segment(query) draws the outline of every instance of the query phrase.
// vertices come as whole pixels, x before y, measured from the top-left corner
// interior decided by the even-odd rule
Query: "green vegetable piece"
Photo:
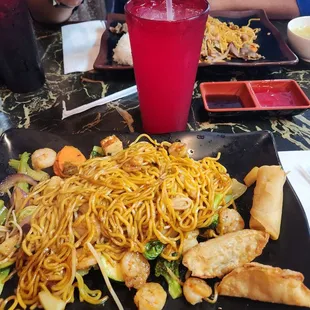
[[[173,299],[175,299],[181,296],[182,296],[182,288],[178,280],[176,278],[178,278],[179,280],[180,276],[179,271],[179,267],[181,260],[181,259],[174,261],[168,261],[160,257],[157,260],[155,268],[155,275],[156,277],[163,276],[165,279],[168,285],[168,289],[169,293]],[[175,278],[171,276],[168,271],[167,268],[169,268],[176,277]]]
[[[37,206],[31,205],[32,206],[28,206],[20,210],[17,214],[17,222],[20,223],[26,218],[29,216],[30,216],[34,213],[37,208]]]
[[[233,196],[231,195],[226,195],[224,199],[226,204],[231,205],[231,204],[233,200]]]
[[[90,268],[86,269],[78,270],[76,272],[83,277],[84,276],[88,274],[90,270]]]
[[[0,272],[0,296],[3,290],[4,286],[3,280],[4,281],[6,279],[9,274],[10,270],[10,268],[4,268],[6,269],[1,269]]]
[[[221,201],[222,201],[223,197],[223,194],[218,194],[216,193],[214,197],[213,209],[216,210],[217,210],[219,206]]]
[[[26,174],[33,178],[35,180],[41,182],[39,181],[44,181],[50,178],[49,174],[44,171],[40,170],[41,171],[36,171],[31,168],[27,162],[26,170]],[[20,163],[20,161],[15,159],[11,159],[9,162],[9,166],[18,171]]]
[[[30,157],[30,153],[24,152],[24,153],[20,155],[20,161],[19,166],[17,172],[20,173],[27,174],[27,171],[28,161]],[[17,186],[23,190],[24,192],[28,192],[29,190],[29,185],[25,182],[19,182],[21,183],[17,183]]]
[[[5,207],[4,202],[3,200],[0,200],[0,225],[2,225],[6,220],[8,212],[8,209]]]
[[[157,240],[153,241],[151,241],[146,244],[145,246],[145,250],[143,254],[146,259],[150,260],[154,260],[160,255],[164,248],[164,244]]]
[[[219,216],[217,212],[216,214],[214,214],[212,218],[212,223],[206,228],[210,229],[215,230],[216,226],[217,228]]]
[[[219,216],[218,213],[215,213],[212,218],[212,222],[211,223],[207,228],[209,229],[213,229],[213,230],[217,227],[218,223]],[[218,210],[218,209],[220,206],[220,202],[222,201],[223,195],[221,194],[215,194],[214,203],[214,210]],[[225,203],[227,204],[231,204],[233,198],[232,195],[226,195],[224,199]]]
[[[8,267],[14,264],[15,263],[15,259],[12,258],[10,259],[9,260],[2,263],[0,263],[0,270]]]
[[[100,157],[103,157],[104,155],[104,153],[101,147],[99,146],[93,146],[92,153],[91,151],[90,158]]]
[[[123,282],[125,281],[124,278],[122,271],[121,266],[119,262],[115,262],[115,263],[116,264],[112,265],[107,258],[103,255],[101,255],[100,258],[102,262],[105,269],[105,271],[108,277],[113,280],[119,282]]]

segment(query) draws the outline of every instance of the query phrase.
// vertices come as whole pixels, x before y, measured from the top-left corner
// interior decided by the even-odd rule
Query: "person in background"
[[[69,21],[75,21],[102,20],[106,18],[106,13],[124,13],[124,6],[127,0],[26,0],[33,19],[39,22],[51,24],[57,24]]]
[[[68,20],[71,16],[74,9],[80,5],[84,0],[26,0],[31,14],[34,19],[39,22],[50,23],[61,23]]]
[[[216,10],[239,10],[260,9],[264,9],[269,17],[273,19],[290,19],[302,15],[310,15],[310,0],[209,0],[211,11]],[[27,0],[30,11],[34,19],[39,22],[52,23],[61,23],[66,21],[71,17],[72,13],[84,0]],[[123,7],[127,0],[105,0],[106,12],[123,13]],[[101,0],[85,0],[84,6],[85,6],[84,10],[89,12],[88,1],[93,3],[96,1],[100,4],[105,1]],[[98,14],[102,13],[97,11],[91,19],[103,19]]]
[[[265,10],[269,18],[274,19],[291,19],[301,15],[310,15],[310,0],[208,0],[210,4],[211,10],[242,10],[261,9]]]

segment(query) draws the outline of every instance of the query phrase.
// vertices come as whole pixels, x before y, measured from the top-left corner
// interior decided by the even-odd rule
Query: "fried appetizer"
[[[145,283],[137,292],[134,298],[134,301],[138,309],[145,310],[145,309],[152,310],[160,310],[164,308],[166,302],[167,294],[163,288],[160,284],[156,283],[148,282],[150,283]]]
[[[275,240],[279,239],[282,214],[283,200],[283,186],[287,176],[280,166],[263,166],[258,169],[256,185],[254,191],[253,204],[251,209],[250,228],[253,229],[265,231],[270,234],[271,239]]]
[[[206,278],[204,279],[218,277],[220,278],[234,269],[252,261],[261,254],[268,241],[269,237],[269,233],[247,229],[230,233],[198,244],[186,252],[183,257],[183,263],[192,273],[192,277]]]
[[[223,278],[218,288],[219,295],[248,298],[253,300],[299,306],[310,307],[310,290],[303,284],[304,276],[300,273],[295,271],[264,265],[257,263],[250,263],[234,270]]]
[[[99,142],[106,156],[112,156],[123,150],[123,145],[121,141],[114,135],[113,136],[109,136]]]
[[[237,231],[244,229],[245,224],[243,219],[240,214],[236,210],[228,208],[224,208],[226,209],[222,209],[219,213],[218,224],[216,228],[217,233],[221,235]]]

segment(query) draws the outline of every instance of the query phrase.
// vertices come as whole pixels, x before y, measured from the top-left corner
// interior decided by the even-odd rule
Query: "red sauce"
[[[293,95],[291,91],[275,91],[271,89],[270,89],[265,92],[255,92],[257,98],[262,107],[270,107],[289,106],[295,106],[297,105],[294,99]]]

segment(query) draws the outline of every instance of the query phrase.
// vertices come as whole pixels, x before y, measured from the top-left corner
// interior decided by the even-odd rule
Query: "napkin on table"
[[[310,178],[308,179],[305,175],[305,171],[310,172],[310,151],[284,151],[278,153],[284,170],[289,173],[287,176],[299,199],[304,209],[309,223],[310,223],[310,202],[309,198],[310,186]]]
[[[74,72],[83,72],[88,71],[93,69],[93,65],[98,55],[100,49],[100,45],[101,37],[106,28],[105,21],[95,20],[93,21],[85,22],[73,24],[62,26],[62,33],[64,68],[64,73],[66,74]]]

